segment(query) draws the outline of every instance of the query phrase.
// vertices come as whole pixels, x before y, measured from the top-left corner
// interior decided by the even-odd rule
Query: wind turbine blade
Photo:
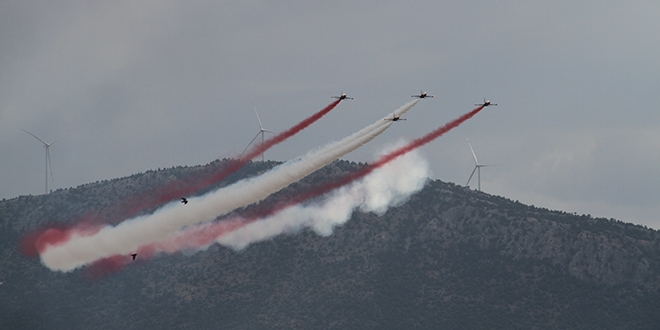
[[[466,141],[467,141],[469,146],[475,162],[475,165],[479,165],[476,155],[474,152],[468,139],[466,137]]]
[[[259,134],[263,133],[260,131],[251,141],[241,154],[241,155],[245,153],[250,146],[254,141],[254,140],[258,138]]]
[[[466,188],[468,186],[470,181],[478,167],[476,165],[472,172],[466,184]]]
[[[261,123],[260,118],[256,109],[256,106],[255,108],[255,113],[257,117],[259,124],[261,132],[262,131],[264,130],[263,126],[262,125],[262,121]]]
[[[41,142],[46,146],[48,146],[50,145],[35,135],[21,128],[21,130],[22,130],[27,133],[29,134]]]
[[[68,131],[68,132],[62,135],[62,136],[55,140],[50,143],[49,146],[53,144],[61,139],[70,133],[70,131]]]

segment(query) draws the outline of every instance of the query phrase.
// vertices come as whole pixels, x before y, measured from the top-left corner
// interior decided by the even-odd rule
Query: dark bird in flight
[[[133,253],[135,254],[131,254],[132,258],[132,260],[135,260],[137,255],[138,254]]]
[[[182,197],[181,199],[181,203],[186,204],[188,203],[188,200],[186,198]]]

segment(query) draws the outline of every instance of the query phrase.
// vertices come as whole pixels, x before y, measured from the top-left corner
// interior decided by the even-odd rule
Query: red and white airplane
[[[399,116],[394,113],[392,114],[392,118],[386,118],[383,120],[394,121],[398,121],[403,120],[403,121],[407,120],[404,118],[400,118],[400,116]]]
[[[351,97],[348,97],[345,93],[341,92],[340,96],[333,96],[330,98],[336,98],[340,100],[348,99],[352,100],[355,98]]]
[[[480,104],[475,104],[475,106],[485,106],[483,107],[490,106],[497,106],[497,104],[490,103],[492,102],[484,98],[484,103]]]
[[[411,95],[411,97],[416,97],[421,99],[426,98],[434,98],[434,96],[432,95],[428,95],[427,93],[422,90],[420,90],[420,94],[416,95]]]

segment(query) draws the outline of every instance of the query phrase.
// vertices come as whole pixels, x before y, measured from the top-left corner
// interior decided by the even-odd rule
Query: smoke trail
[[[367,176],[374,171],[432,141],[476,115],[484,107],[479,107],[419,138],[382,156],[375,162],[334,182],[322,186],[314,190],[289,198],[287,202],[276,206],[266,211],[247,218],[236,218],[190,227],[171,236],[164,240],[140,247],[139,254],[145,258],[151,257],[154,253],[161,252],[173,253],[182,249],[198,249],[208,247],[215,239],[219,243],[239,249],[252,242],[277,235],[291,227],[291,223],[315,217],[321,219],[341,219],[337,222],[345,221],[354,207],[345,208],[335,207],[327,208],[331,213],[302,208],[298,205],[304,201],[346,185],[356,180]],[[410,165],[406,168],[402,169],[398,166],[396,173],[389,174],[384,181],[395,181],[417,171],[414,165]],[[319,220],[313,225],[316,231],[323,234],[330,234],[332,227],[332,222]],[[372,192],[366,196],[373,196],[371,202],[388,199]],[[405,164],[410,164],[409,160],[401,162]],[[351,195],[339,194],[344,198]],[[417,190],[413,189],[408,193],[421,189],[421,185]],[[329,213],[336,215],[328,218]],[[263,221],[267,216],[269,221]],[[413,164],[420,163],[414,160]],[[379,209],[373,207],[369,210]]]
[[[313,205],[305,205],[299,204],[288,208],[269,217],[246,225],[216,239],[217,243],[239,250],[254,242],[265,240],[283,233],[297,231],[304,227],[311,227],[318,235],[329,236],[335,227],[343,224],[350,219],[353,212],[356,208],[365,213],[371,212],[381,215],[385,213],[389,207],[403,204],[412,195],[422,189],[428,178],[428,164],[418,153],[414,152],[401,157],[371,173],[360,180],[335,190],[324,202]]]
[[[287,203],[275,207],[266,212],[269,215],[273,215],[309,199],[326,193],[346,185],[358,179],[366,176],[376,170],[381,168],[391,162],[432,141],[471,118],[483,109],[485,106],[480,106],[454,120],[419,138],[382,156],[375,162],[366,166],[355,172],[345,176],[341,179],[290,199]],[[229,245],[235,248],[242,248],[256,239],[250,238],[251,231],[233,223],[233,227],[240,227],[236,232],[242,233],[238,239],[232,234],[226,236],[218,235],[218,242],[222,244]],[[315,228],[316,232],[331,234],[331,227],[316,225]],[[407,170],[397,172],[387,179],[391,180],[407,172]],[[243,221],[243,225],[251,225],[259,216]],[[258,236],[263,231],[257,226],[253,224],[254,231]],[[273,236],[278,234],[271,230]],[[320,221],[320,225],[326,222]]]
[[[75,232],[69,235],[69,239],[64,242],[60,240],[55,244],[39,237],[37,244],[41,246],[40,255],[42,263],[53,270],[68,271],[97,260],[115,255],[126,255],[141,246],[162,239],[183,227],[212,220],[237,208],[257,202],[295,182],[373,139],[391,125],[392,121],[385,121],[386,117],[340,141],[310,152],[301,158],[285,163],[258,177],[241,181],[200,197],[190,198],[188,206],[172,202],[151,215],[135,218],[124,222],[114,227],[108,226],[100,230],[95,235],[83,236]],[[415,99],[394,112],[400,115],[411,109],[419,101]]]
[[[219,182],[240,169],[250,160],[306,128],[334,109],[342,100],[336,100],[321,110],[288,129],[257,145],[250,149],[248,153],[231,162],[218,172],[206,177],[182,179],[171,181],[162,186],[140,194],[118,203],[111,209],[104,210],[104,214],[108,214],[112,217],[103,221],[97,217],[92,216],[91,212],[85,215],[73,225],[58,225],[32,231],[26,234],[20,242],[19,250],[27,257],[37,257],[43,250],[43,244],[38,244],[38,238],[42,237],[41,242],[64,242],[69,239],[72,232],[84,232],[92,233],[101,229],[104,223],[116,223],[131,217],[144,210],[153,208],[184,196],[188,196],[210,185]]]
[[[315,189],[298,195],[288,199],[286,203],[278,205],[255,216],[245,221],[249,222],[254,221],[259,218],[269,216],[286,208],[300,203],[306,200],[316,197],[343,186],[365,176],[395,159],[432,141],[471,118],[485,107],[481,106],[440,127],[421,137],[399,148],[380,157],[379,159],[355,172],[347,175],[336,181],[326,184]]]
[[[412,152],[391,162],[359,180],[336,190],[322,202],[311,205],[300,204],[288,207],[267,217],[246,219],[238,217],[211,223],[201,224],[178,232],[163,240],[138,248],[138,254],[144,258],[149,258],[158,252],[173,253],[183,250],[198,250],[206,248],[215,242],[239,250],[254,242],[265,240],[286,232],[295,232],[304,227],[310,227],[320,235],[327,236],[331,234],[334,227],[342,224],[349,220],[354,210],[358,209],[362,212],[372,212],[383,215],[389,207],[402,204],[413,194],[421,190],[428,178],[428,163],[416,152]]]
[[[247,162],[290,137],[298,133],[318,120],[335,108],[342,100],[336,100],[321,110],[288,129],[257,145],[247,151],[248,153],[233,161],[220,171],[207,178],[190,183],[186,183],[181,180],[177,180],[169,183],[155,191],[149,192],[130,200],[140,202],[133,205],[123,214],[124,218],[131,217],[143,210],[154,207],[173,200],[178,199],[182,196],[187,196],[203,188],[220,181],[242,168]]]

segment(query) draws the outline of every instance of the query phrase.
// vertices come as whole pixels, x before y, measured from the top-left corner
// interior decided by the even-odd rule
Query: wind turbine
[[[264,142],[264,135],[266,132],[270,133],[275,134],[275,132],[268,130],[264,129],[261,122],[257,111],[255,106],[254,110],[255,110],[256,117],[257,117],[260,129],[256,136],[254,137],[242,153],[241,155],[245,153],[250,146],[261,133],[262,141],[262,145]],[[264,161],[264,153],[262,153],[262,161]]]
[[[479,164],[479,163],[472,147],[468,139],[466,138],[467,141],[473,156],[474,161],[475,163],[475,167],[468,180],[466,184],[466,187],[468,187],[469,183],[475,172],[476,171],[478,175],[478,191],[481,191],[480,184],[480,171],[481,167],[496,166],[496,165],[483,164]]]
[[[29,134],[41,142],[42,142],[45,149],[45,162],[46,166],[45,167],[45,193],[48,194],[48,172],[50,166],[51,182],[53,179],[52,170],[52,166],[50,158],[50,152],[49,150],[50,146],[62,138],[63,136],[49,143],[46,142],[35,135],[23,129],[20,129]]]

